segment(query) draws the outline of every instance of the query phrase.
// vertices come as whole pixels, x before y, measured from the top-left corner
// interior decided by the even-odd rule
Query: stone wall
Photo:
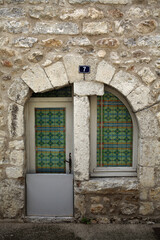
[[[159,129],[160,123],[160,69],[160,0],[18,0],[0,0],[0,218],[21,218],[25,217],[25,187],[26,155],[24,117],[25,104],[29,98],[32,92],[42,92],[72,84],[74,88],[74,134],[75,186],[74,190],[75,198],[75,215],[77,219],[86,217],[98,222],[134,222],[151,219],[158,221],[160,214],[160,133]],[[108,85],[116,89],[123,94],[130,104],[132,109],[136,116],[139,129],[138,149],[139,155],[137,162],[138,178],[114,178],[90,179],[89,173],[90,157],[90,106],[89,97],[93,95],[103,95],[104,85]],[[78,73],[78,67],[81,63],[91,65],[91,73],[87,75],[85,82],[82,75]],[[76,139],[81,139],[80,146]],[[82,152],[77,147],[81,147]],[[84,130],[79,131],[80,127]]]

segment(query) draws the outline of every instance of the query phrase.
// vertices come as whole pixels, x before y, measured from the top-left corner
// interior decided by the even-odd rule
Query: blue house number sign
[[[80,67],[79,65],[79,73],[90,73],[90,66],[85,65],[81,65]]]

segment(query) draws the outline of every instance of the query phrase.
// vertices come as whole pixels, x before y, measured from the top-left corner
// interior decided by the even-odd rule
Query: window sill
[[[138,183],[138,179],[135,177],[112,177],[110,178],[97,178],[91,179],[88,181],[81,182],[81,185],[77,188],[75,188],[75,192],[83,194],[87,194],[96,193],[98,192],[103,194],[114,190],[115,192],[116,190],[117,194],[121,192],[132,191],[138,191],[139,184]]]

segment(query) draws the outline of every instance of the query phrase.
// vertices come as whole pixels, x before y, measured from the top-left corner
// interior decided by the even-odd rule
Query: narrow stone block
[[[102,96],[104,93],[104,84],[100,83],[92,82],[81,81],[83,82],[78,82],[74,83],[74,94],[77,95],[82,96],[93,95],[97,95]]]

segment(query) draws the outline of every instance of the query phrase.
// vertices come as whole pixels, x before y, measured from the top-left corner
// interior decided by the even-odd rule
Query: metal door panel
[[[27,174],[26,176],[27,198],[27,215],[42,216],[64,216],[62,217],[69,216],[73,216],[73,174]]]

